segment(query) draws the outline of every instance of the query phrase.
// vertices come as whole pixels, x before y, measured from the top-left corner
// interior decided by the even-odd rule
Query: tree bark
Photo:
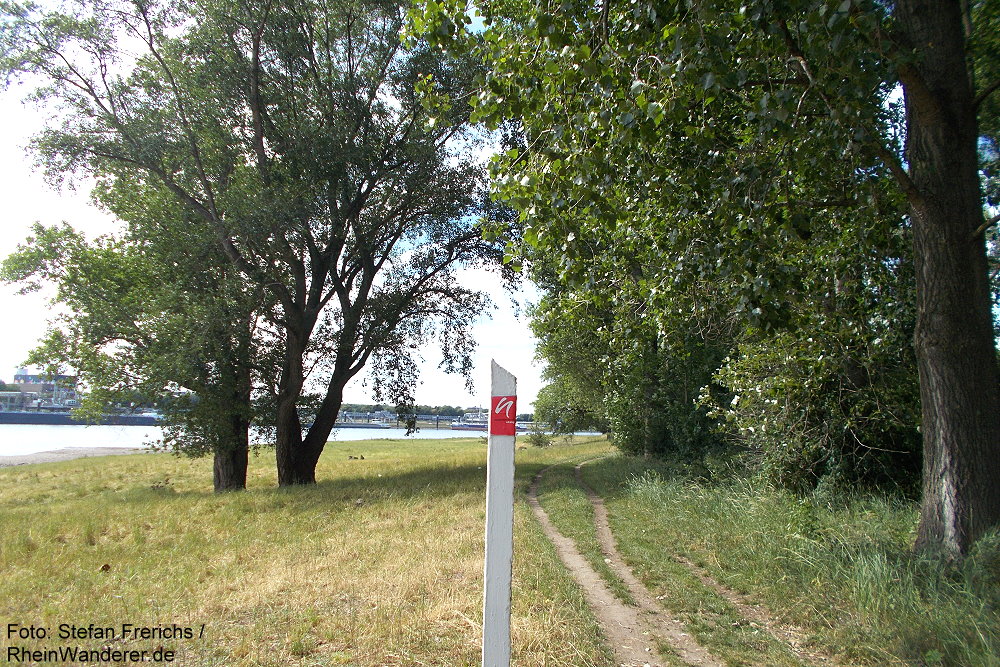
[[[1000,524],[1000,380],[994,346],[985,246],[982,235],[972,238],[983,219],[977,152],[978,137],[973,85],[967,64],[961,5],[957,0],[899,0],[894,11],[904,46],[914,50],[918,61],[899,65],[907,112],[907,157],[912,185],[908,190],[914,237],[918,312],[914,342],[919,367],[924,458],[922,507],[915,548],[960,557],[987,530]]]
[[[213,484],[215,493],[230,491],[245,490],[248,466],[251,389],[250,371],[246,364],[241,362],[248,356],[250,342],[249,337],[242,339],[228,368],[229,372],[226,377],[232,388],[228,422],[228,433],[224,429],[221,441],[214,450],[213,475]]]
[[[279,462],[279,485],[312,484],[316,482],[315,470],[329,437],[335,426],[337,417],[342,404],[343,388],[351,377],[335,370],[326,394],[317,412],[315,420],[304,437],[300,436],[298,442],[287,450],[287,455],[284,459],[284,478],[288,482],[282,482],[282,467]]]
[[[331,432],[333,431],[342,402],[343,389],[346,379],[341,381],[336,375],[327,394],[317,413],[315,422],[310,426],[304,438],[301,433],[301,428],[294,402],[284,405],[284,411],[279,411],[279,419],[285,419],[289,425],[286,429],[278,431],[277,454],[279,486],[316,483],[315,469]],[[290,415],[290,409],[295,411]]]
[[[301,433],[301,427],[294,401],[290,402],[286,400],[279,402],[276,421],[276,465],[279,486],[284,486],[315,483],[315,475],[305,472],[299,460],[302,440]]]
[[[294,344],[288,344],[286,363],[279,389],[277,413],[276,458],[279,486],[285,486],[317,483],[315,470],[327,440],[334,427],[342,401],[343,388],[349,377],[341,377],[339,363],[328,387],[327,393],[307,434],[303,437],[297,404],[304,385],[304,375],[302,361],[305,352],[304,337],[289,337]]]
[[[342,404],[344,386],[360,370],[350,364],[355,355],[353,345],[343,342],[337,349],[333,372],[327,385],[324,398],[317,411],[314,421],[304,436],[297,406],[305,381],[303,361],[309,336],[316,322],[316,316],[303,315],[296,328],[286,328],[287,338],[285,364],[279,386],[277,413],[276,456],[279,486],[316,484],[316,467],[330,434],[333,430]],[[356,334],[357,314],[346,317],[341,336],[347,341],[353,341]],[[350,303],[343,303],[344,310],[352,310]],[[363,298],[370,286],[369,282],[359,298]]]
[[[279,487],[315,483],[315,466],[303,461],[302,440],[302,426],[298,412],[298,402],[304,386],[305,376],[303,361],[308,341],[315,319],[307,320],[303,312],[290,306],[285,306],[284,316],[288,322],[285,327],[285,341],[284,362],[278,388],[276,419],[276,464]]]
[[[218,447],[214,453],[213,477],[214,489],[215,493],[230,491],[245,490],[249,455],[248,425],[244,419],[234,419],[234,437],[230,447]]]

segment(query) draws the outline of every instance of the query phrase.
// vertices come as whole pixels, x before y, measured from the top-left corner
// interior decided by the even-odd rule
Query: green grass
[[[731,664],[795,664],[792,656],[769,653],[765,660],[747,651],[748,642],[770,652],[772,642],[751,627],[737,625],[728,606],[686,574],[671,556],[678,552],[708,570],[718,581],[765,604],[781,620],[802,626],[812,633],[810,642],[848,663],[871,665],[895,664],[976,666],[1000,665],[1000,537],[990,537],[964,563],[950,566],[914,556],[910,552],[917,515],[916,504],[893,498],[859,497],[832,505],[756,486],[739,479],[709,484],[685,474],[683,467],[626,457],[612,457],[584,466],[584,477],[607,501],[612,527],[624,556],[645,582],[688,622],[699,640]]]
[[[154,648],[160,645],[177,651],[180,665],[471,665],[479,663],[485,470],[485,448],[479,438],[456,440],[371,441],[330,444],[319,465],[315,487],[275,489],[273,458],[266,454],[252,460],[246,493],[211,494],[211,462],[154,453],[0,469],[0,622],[57,628],[58,624],[157,625],[205,626],[204,637],[178,640],[115,642],[115,648]],[[523,502],[517,503],[513,614],[514,664],[526,666],[551,665],[611,666],[612,662],[585,603]],[[518,486],[523,490],[536,470],[554,461],[604,451],[604,443],[518,451]],[[71,644],[99,649],[106,641],[17,640],[30,649]],[[9,641],[3,631],[0,642],[4,658]]]
[[[315,487],[275,489],[273,458],[266,453],[252,460],[247,493],[211,494],[211,461],[146,454],[0,469],[0,630],[10,622],[55,628],[59,623],[205,626],[204,638],[114,643],[116,648],[172,648],[183,665],[478,665],[480,642],[485,463],[483,439],[331,443],[320,464]],[[620,550],[639,576],[711,651],[733,665],[796,665],[798,659],[673,559],[679,553],[704,567],[719,581],[765,605],[778,619],[807,628],[810,642],[851,665],[1000,665],[1000,537],[987,538],[964,564],[946,566],[910,555],[917,507],[893,498],[861,497],[831,505],[732,480],[709,483],[686,473],[682,466],[613,455],[583,466],[584,479],[605,498]],[[614,663],[577,588],[561,566],[522,499],[534,474],[551,464],[539,497],[555,523],[624,594],[607,570],[593,534],[591,506],[573,478],[573,463],[609,454],[607,442],[594,439],[518,451],[513,618],[514,664],[609,667]],[[17,641],[38,649],[71,642],[98,649],[104,641]],[[6,658],[7,633],[0,632],[0,649]]]
[[[635,534],[631,531],[623,532],[606,485],[595,486],[592,473],[594,469],[604,470],[605,458],[583,465],[583,477],[599,494],[605,497],[613,532],[623,556],[662,604],[677,615],[703,646],[731,665],[802,665],[786,647],[756,626],[748,622],[726,601],[705,585],[684,566],[674,560],[661,545],[652,544],[640,564],[635,556]],[[593,509],[575,478],[574,465],[583,458],[549,470],[540,491],[540,501],[561,532],[575,540],[581,551],[599,572],[618,597],[627,603],[634,604],[627,588],[610,570],[605,562],[593,529]],[[670,650],[664,646],[660,652],[669,659]],[[615,456],[608,460],[618,464],[622,458]]]

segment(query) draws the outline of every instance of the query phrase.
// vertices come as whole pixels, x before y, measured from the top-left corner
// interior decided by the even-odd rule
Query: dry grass
[[[111,642],[115,647],[152,649],[162,645],[178,652],[178,665],[468,665],[479,664],[485,469],[485,448],[478,437],[463,440],[350,442],[331,445],[321,461],[315,488],[275,489],[272,457],[252,459],[248,492],[216,496],[210,491],[211,462],[150,454],[0,469],[0,618],[4,624],[0,639],[4,657],[10,644],[37,649],[73,644],[95,649],[110,643],[102,640],[8,640],[6,623],[45,626],[54,635],[59,624],[182,626],[194,628],[194,639]],[[591,615],[524,505],[517,503],[513,635],[516,665],[611,665]],[[519,451],[518,482],[522,490],[536,470],[550,462],[605,450],[603,442]]]

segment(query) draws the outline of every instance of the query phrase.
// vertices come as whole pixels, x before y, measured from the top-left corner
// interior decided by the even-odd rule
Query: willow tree
[[[193,3],[102,1],[72,3],[64,13],[7,3],[3,31],[4,69],[40,83],[36,98],[53,109],[56,119],[34,144],[50,174],[90,174],[102,180],[134,180],[164,188],[205,227],[240,278],[264,293],[259,340],[272,370],[262,390],[271,397],[279,485],[314,483],[316,464],[337,417],[345,384],[368,365],[376,392],[398,403],[410,401],[416,377],[415,353],[431,337],[441,340],[446,369],[467,373],[471,367],[469,326],[487,299],[457,282],[458,267],[496,263],[501,249],[483,240],[473,218],[481,203],[482,175],[468,127],[467,91],[476,67],[418,43],[404,48],[398,38],[407,7],[393,0],[353,0],[345,3],[202,0]],[[297,404],[309,386],[317,388],[322,400],[312,424],[301,424]]]

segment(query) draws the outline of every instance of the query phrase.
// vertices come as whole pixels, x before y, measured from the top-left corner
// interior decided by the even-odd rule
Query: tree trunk
[[[304,465],[311,465],[313,472],[324,449],[330,435],[335,426],[343,398],[343,389],[350,377],[344,377],[338,366],[334,373],[325,397],[317,412],[316,419],[304,439],[302,447],[303,453],[302,457]]]
[[[213,476],[214,492],[220,492],[242,490],[246,489],[246,483],[249,453],[249,434],[251,407],[251,381],[249,368],[237,357],[229,366],[228,380],[232,383],[231,402],[229,408],[228,431],[223,433],[223,441],[218,444],[214,451]],[[248,354],[249,339],[244,339],[237,354],[245,359]]]
[[[297,411],[297,404],[298,393],[293,396],[279,397],[276,426],[276,463],[279,486],[315,483],[315,463],[304,459],[301,423]]]
[[[286,486],[316,483],[315,469],[328,437],[333,427],[333,422],[320,437],[322,428],[318,429],[315,423],[310,427],[307,437],[303,438],[301,422],[298,415],[295,398],[279,402],[276,439],[276,461],[279,486]],[[317,422],[322,417],[322,409],[317,416]],[[333,412],[334,423],[338,412]]]
[[[315,419],[304,438],[296,404],[302,389],[304,378],[301,360],[304,352],[293,347],[289,353],[291,358],[287,363],[278,402],[276,445],[276,456],[279,486],[316,483],[315,470],[328,438],[334,427],[342,402],[343,388],[351,376],[338,362],[328,386],[326,395],[317,412]],[[346,355],[343,351],[339,351],[342,359]]]
[[[303,459],[302,442],[302,428],[297,406],[304,384],[303,355],[304,357],[306,337],[287,329],[287,336],[284,365],[279,385],[276,420],[276,463],[279,486],[284,486],[315,483],[315,462],[310,466],[308,461]]]
[[[343,386],[346,380],[338,382],[335,378],[327,395],[317,412],[316,420],[310,427],[305,437],[302,436],[297,413],[283,415],[288,424],[294,422],[294,426],[278,431],[277,454],[279,480],[279,486],[299,484],[312,484],[316,482],[315,470],[328,438],[334,427],[342,402]]]
[[[237,419],[242,425],[242,432],[239,425],[234,423],[235,432],[233,441],[229,447],[220,447],[215,450],[214,455],[213,475],[214,491],[218,493],[228,491],[244,490],[246,486],[249,450],[248,433],[248,425],[244,419]]]
[[[983,219],[977,156],[977,130],[973,87],[966,60],[961,4],[954,0],[899,0],[895,12],[905,47],[916,49],[918,63],[899,65],[906,101],[908,134],[907,157],[912,185],[908,190],[914,234],[918,316],[914,340],[919,369],[924,450],[923,497],[916,549],[943,552],[951,557],[961,556],[980,535],[1000,523],[1000,380],[994,348],[984,238],[971,238]]]

